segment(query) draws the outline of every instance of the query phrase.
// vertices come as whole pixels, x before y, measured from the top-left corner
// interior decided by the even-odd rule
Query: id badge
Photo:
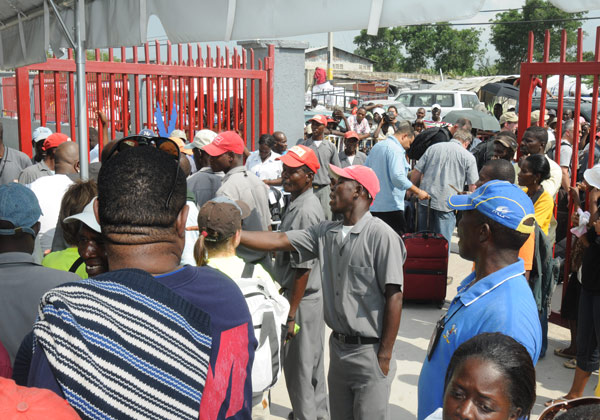
[[[430,339],[427,351],[427,356],[429,361],[430,361],[439,341],[446,324],[445,319],[445,314],[440,317],[440,318],[437,322],[434,330]]]

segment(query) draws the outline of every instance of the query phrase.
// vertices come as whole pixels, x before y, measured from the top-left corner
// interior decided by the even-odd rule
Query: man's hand
[[[573,212],[571,218],[572,226],[579,226],[579,214],[577,212]]]
[[[388,376],[391,357],[383,355],[378,354],[377,357],[380,368],[383,374],[386,376]]]
[[[579,188],[569,187],[569,194],[574,204],[575,208],[576,209],[581,207],[581,204],[579,194]]]
[[[103,111],[97,111],[97,116],[100,121],[103,125],[107,124],[108,120],[106,116]]]
[[[426,200],[430,198],[430,195],[425,191],[421,189],[419,189],[416,194],[418,199],[421,200]]]
[[[296,336],[295,329],[295,320],[292,320],[287,322],[287,328],[286,340],[288,340],[293,338]]]
[[[600,235],[600,220],[597,220],[597,221],[593,223],[593,225],[597,235]]]

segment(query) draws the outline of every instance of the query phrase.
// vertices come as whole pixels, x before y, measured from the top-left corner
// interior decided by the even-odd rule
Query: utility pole
[[[329,80],[333,80],[333,65],[332,67],[333,59],[333,32],[328,32],[328,43],[327,64],[327,79]]]

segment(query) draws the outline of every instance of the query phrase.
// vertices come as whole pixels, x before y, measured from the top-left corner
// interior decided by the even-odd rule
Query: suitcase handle
[[[425,231],[424,231],[420,233],[436,233],[432,231],[430,229],[430,220],[431,200],[431,196],[428,200],[427,211],[427,227]],[[419,232],[419,221],[418,212],[417,213],[416,222],[415,224],[416,232]],[[419,205],[417,202],[417,206]],[[418,206],[417,209],[418,210]]]

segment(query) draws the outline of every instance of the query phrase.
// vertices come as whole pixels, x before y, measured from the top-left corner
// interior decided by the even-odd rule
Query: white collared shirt
[[[282,162],[275,159],[281,156],[274,152],[263,162],[260,157],[258,150],[251,153],[246,162],[246,169],[257,176],[260,180],[271,180],[280,178],[282,173]]]

